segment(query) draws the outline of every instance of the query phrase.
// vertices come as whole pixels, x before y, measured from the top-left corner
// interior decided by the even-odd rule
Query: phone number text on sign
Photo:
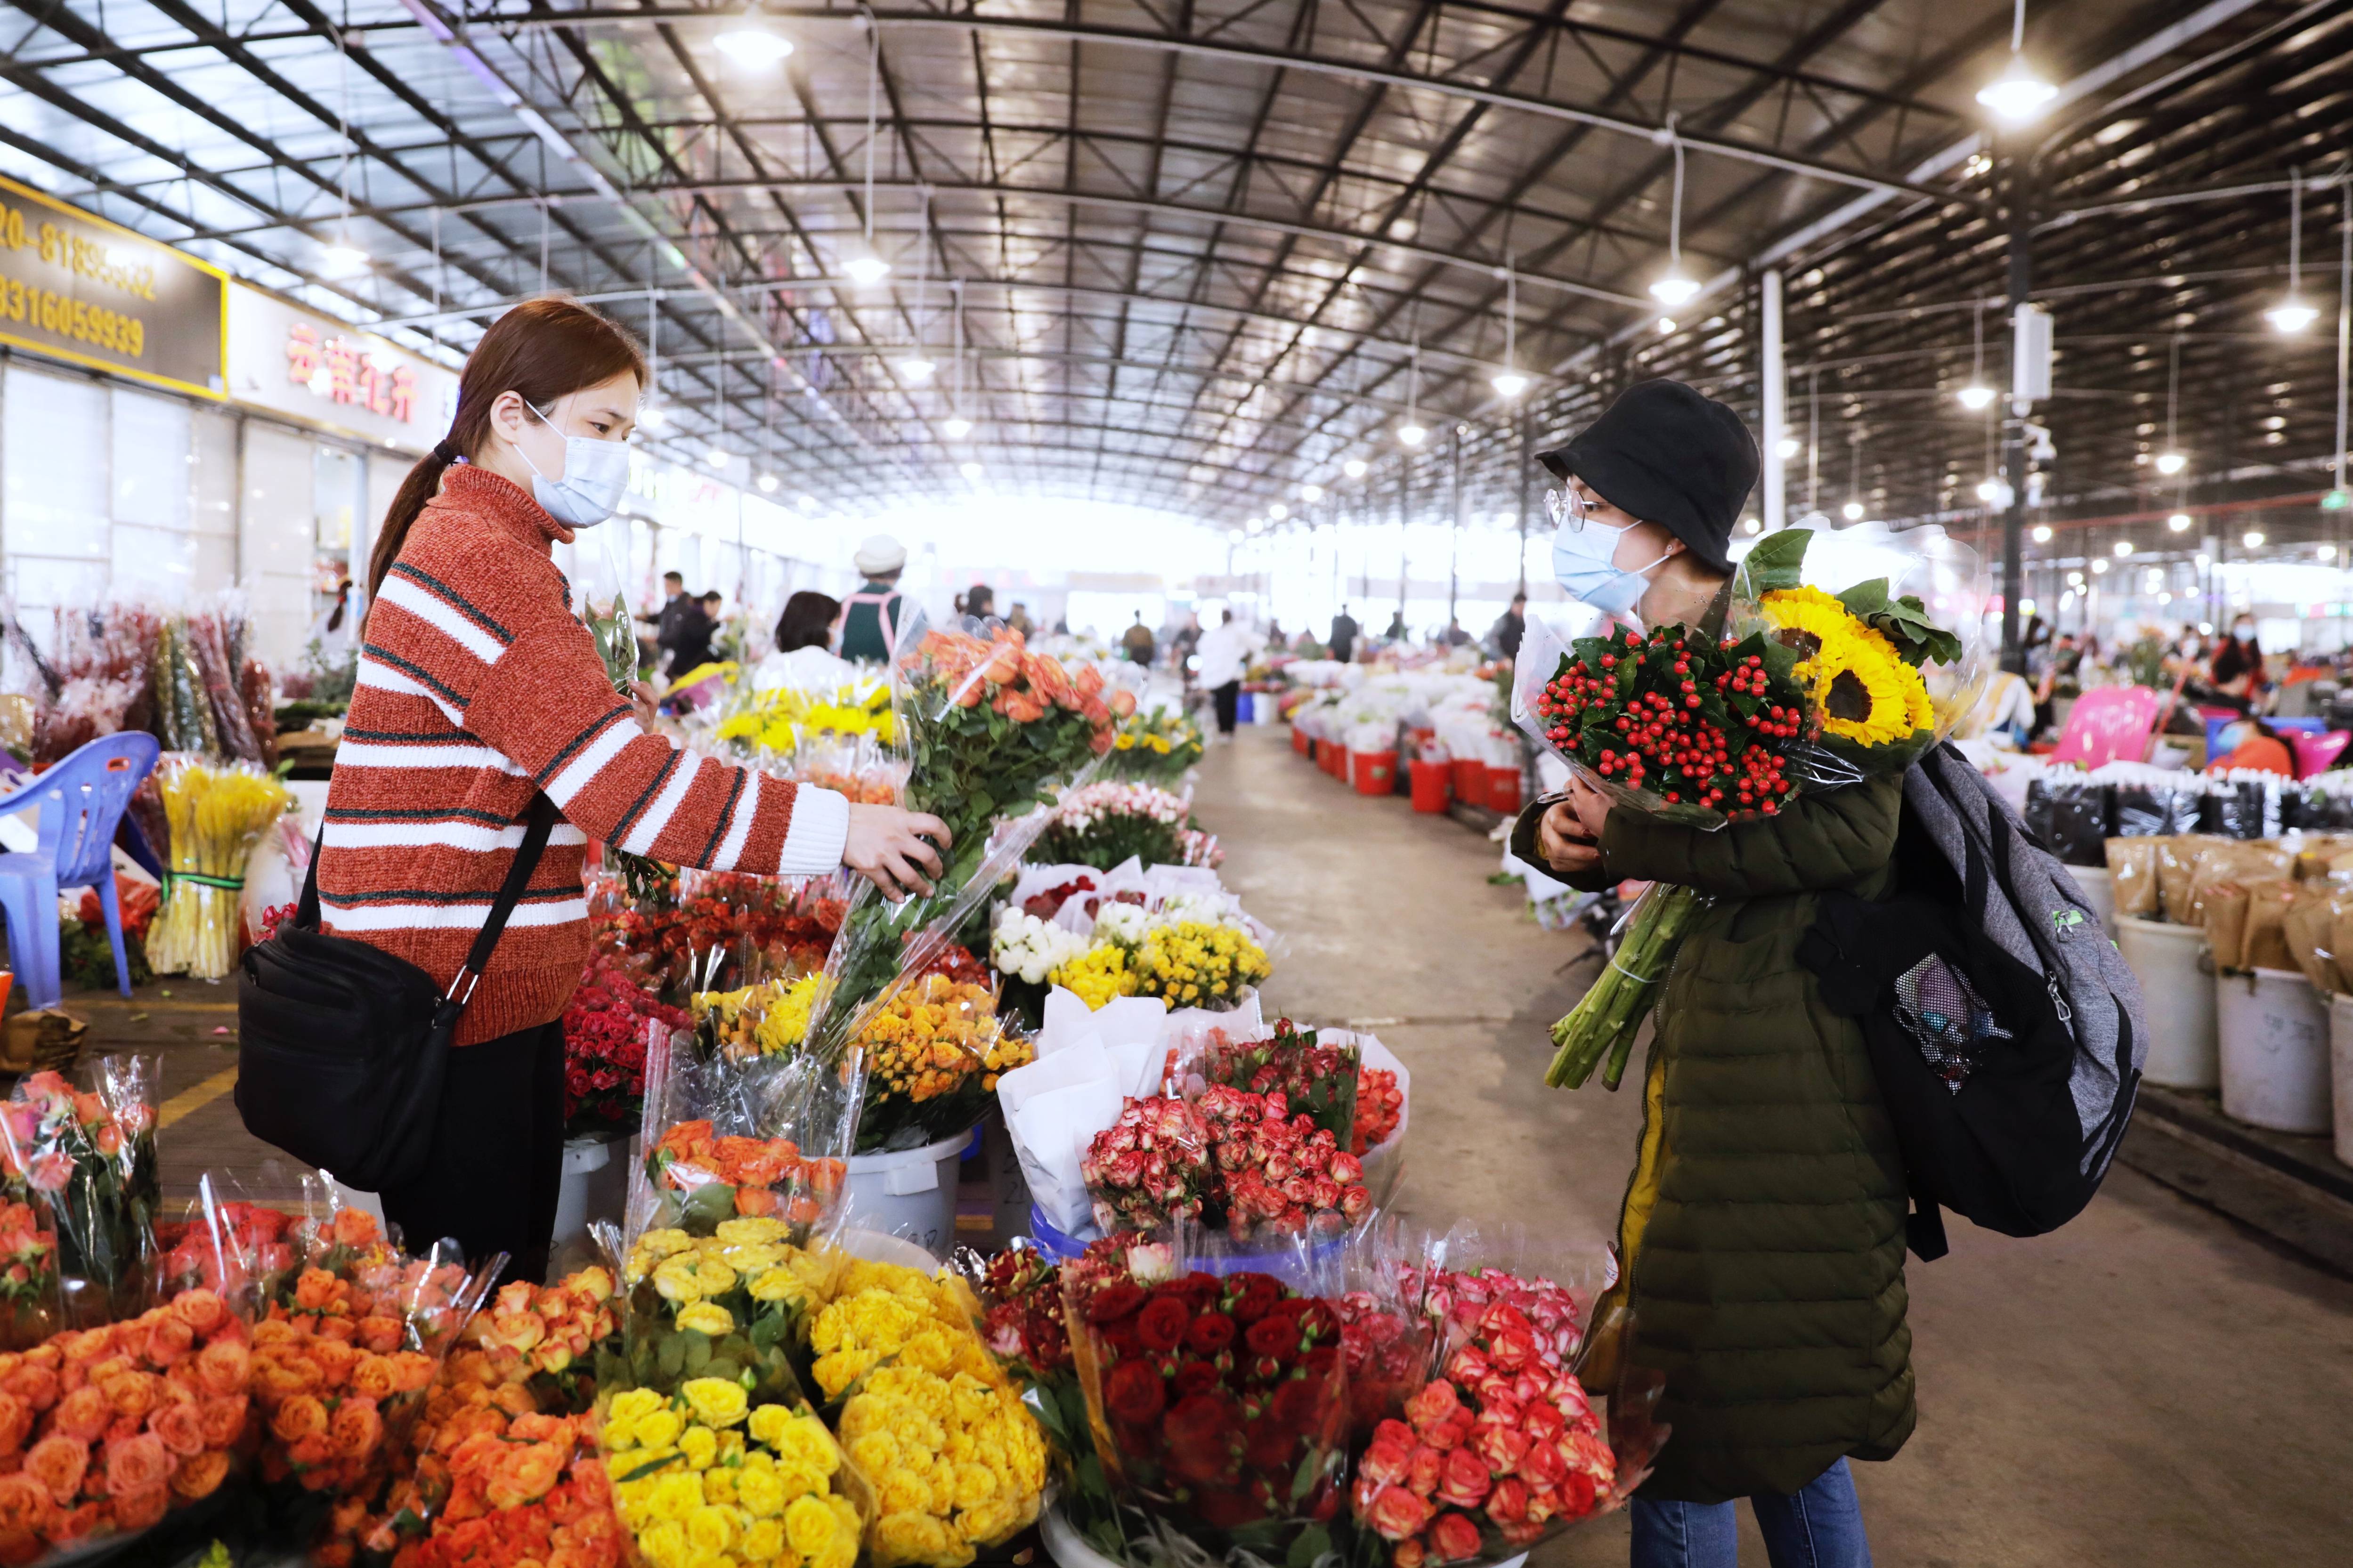
[[[145,329],[142,320],[9,279],[0,279],[0,320],[28,324],[135,359],[143,355]]]
[[[203,396],[224,396],[226,279],[217,268],[11,180],[0,179],[0,339],[16,346]]]

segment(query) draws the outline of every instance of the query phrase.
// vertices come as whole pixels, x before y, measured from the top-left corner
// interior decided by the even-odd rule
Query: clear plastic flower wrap
[[[25,1234],[47,1232],[54,1238],[57,1305],[64,1325],[98,1328],[146,1305],[159,1201],[154,1136],[159,1100],[160,1057],[125,1053],[96,1058],[85,1068],[90,1088],[78,1089],[54,1071],[37,1072],[21,1079],[0,1113],[0,1163],[47,1219]]]

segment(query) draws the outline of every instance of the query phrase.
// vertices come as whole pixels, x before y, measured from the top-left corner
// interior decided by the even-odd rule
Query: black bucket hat
[[[1537,459],[1558,479],[1581,479],[1592,491],[1631,516],[1664,526],[1699,558],[1719,571],[1730,570],[1728,548],[1734,525],[1759,476],[1758,446],[1733,409],[1677,381],[1662,378],[1640,383],[1625,391],[1599,418],[1564,447],[1537,455]]]

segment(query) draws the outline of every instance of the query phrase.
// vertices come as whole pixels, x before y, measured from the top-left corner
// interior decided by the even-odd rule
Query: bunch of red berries
[[[1772,816],[1792,787],[1777,742],[1798,736],[1804,721],[1795,684],[1773,673],[1755,641],[1725,647],[1673,626],[1645,636],[1630,630],[1605,639],[1580,639],[1534,703],[1546,736],[1558,750],[1606,779],[1653,792],[1667,804],[1694,805],[1731,815],[1752,811]]]

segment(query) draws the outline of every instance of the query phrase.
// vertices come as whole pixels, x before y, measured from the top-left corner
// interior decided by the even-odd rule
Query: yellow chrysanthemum
[[[1821,716],[1823,732],[1867,747],[1903,742],[1933,722],[1933,710],[1923,679],[1883,634],[1860,621],[1831,595],[1809,586],[1766,594],[1762,605],[1768,622],[1805,655],[1792,673]]]

